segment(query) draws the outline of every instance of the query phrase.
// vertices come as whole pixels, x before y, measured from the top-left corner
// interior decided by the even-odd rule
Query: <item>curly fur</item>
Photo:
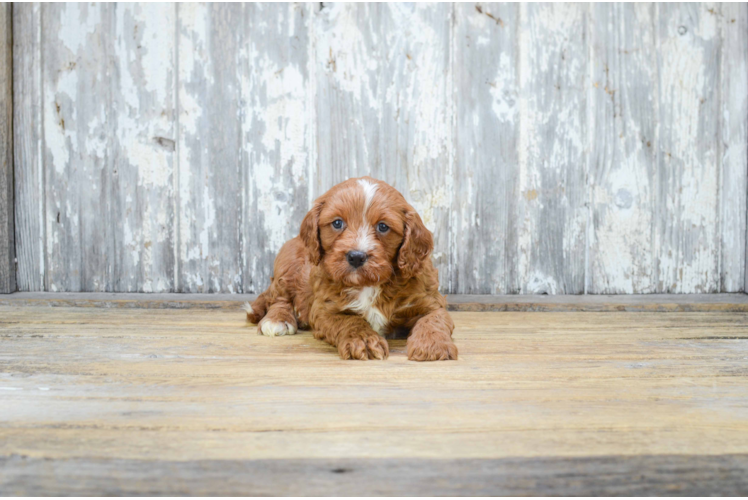
[[[288,241],[281,249],[275,261],[274,276],[268,289],[251,304],[245,306],[248,321],[257,324],[259,332],[268,335],[294,334],[298,329],[312,327],[315,337],[337,347],[342,359],[386,359],[389,353],[387,341],[381,335],[408,334],[407,349],[409,359],[419,361],[457,359],[457,349],[451,338],[454,325],[446,309],[446,299],[438,291],[438,273],[429,258],[433,249],[433,238],[418,214],[395,189],[381,181],[366,177],[349,180],[335,186],[317,200],[302,222],[299,236]],[[368,258],[362,267],[352,268],[345,255],[352,250],[364,251]],[[344,227],[336,230],[331,223],[337,219],[344,220]],[[384,234],[376,229],[381,221],[390,227]]]

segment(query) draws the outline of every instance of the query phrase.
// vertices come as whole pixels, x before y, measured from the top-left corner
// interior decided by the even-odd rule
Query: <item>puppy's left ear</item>
[[[411,208],[406,214],[403,242],[399,251],[397,264],[402,275],[407,278],[413,277],[421,268],[425,260],[428,259],[433,249],[433,238],[431,233],[425,226],[421,218],[417,212]]]
[[[307,213],[302,222],[300,230],[300,237],[306,247],[310,260],[313,265],[319,265],[322,257],[323,250],[319,234],[319,221],[320,213],[324,202],[316,201],[312,209]]]

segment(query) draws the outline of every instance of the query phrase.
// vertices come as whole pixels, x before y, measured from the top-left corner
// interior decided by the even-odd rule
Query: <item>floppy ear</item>
[[[312,209],[307,213],[302,222],[300,230],[300,237],[306,247],[310,260],[313,265],[318,265],[321,260],[323,251],[319,234],[319,218],[323,203],[321,202],[316,202]]]
[[[406,219],[403,240],[399,253],[397,264],[402,275],[407,278],[413,277],[421,268],[424,261],[428,258],[433,249],[433,238],[431,233],[425,226],[417,212],[411,209],[406,214]]]

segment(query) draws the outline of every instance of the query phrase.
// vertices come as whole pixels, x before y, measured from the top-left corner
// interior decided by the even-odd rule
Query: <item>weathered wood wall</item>
[[[0,3],[0,293],[9,293],[16,290],[14,240],[13,167],[12,98],[12,11],[10,3]]]
[[[413,203],[435,235],[434,259],[440,270],[443,290],[454,293],[580,293],[743,292],[746,281],[746,192],[748,184],[748,6],[740,4],[321,4],[16,4],[13,9],[14,34],[16,211],[19,290],[258,292],[268,283],[275,252],[293,235],[315,196],[347,177],[368,174],[391,182]]]

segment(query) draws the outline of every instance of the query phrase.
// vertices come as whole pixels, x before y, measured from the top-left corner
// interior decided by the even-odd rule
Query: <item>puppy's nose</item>
[[[359,268],[365,263],[367,259],[367,255],[365,252],[357,251],[351,251],[346,254],[347,260],[350,265],[355,268]]]

